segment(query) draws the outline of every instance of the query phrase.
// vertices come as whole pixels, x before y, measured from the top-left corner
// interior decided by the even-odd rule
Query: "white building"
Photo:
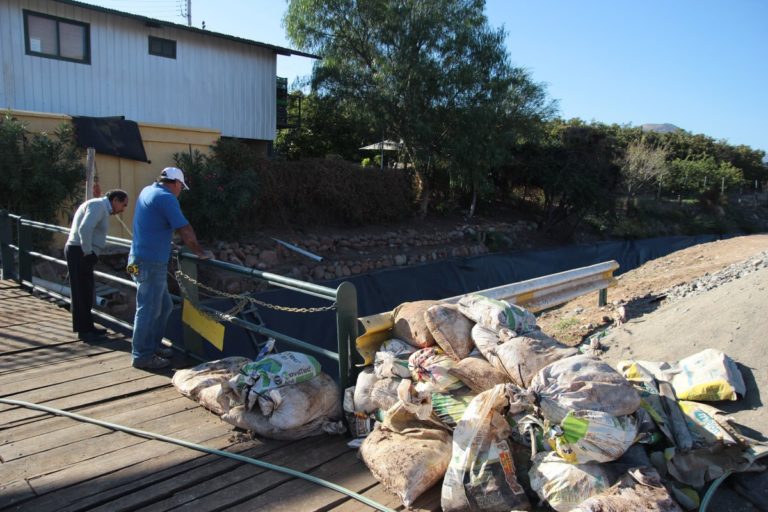
[[[318,57],[285,48],[68,0],[1,0],[0,5],[0,108],[93,117],[120,116],[139,122],[219,130],[222,136],[263,141],[264,146],[275,139],[277,123],[276,102],[276,55]]]

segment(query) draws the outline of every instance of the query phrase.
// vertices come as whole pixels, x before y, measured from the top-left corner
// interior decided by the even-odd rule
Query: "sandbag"
[[[368,413],[372,413],[378,408],[371,400],[371,396],[374,384],[379,380],[374,371],[374,367],[370,366],[363,369],[358,375],[355,387],[353,393],[353,410]]]
[[[745,395],[746,387],[741,374],[735,362],[723,352],[709,348],[673,363],[641,361],[621,361],[617,366],[620,372],[626,376],[634,375],[634,365],[639,364],[652,373],[657,380],[670,382],[678,399],[702,401],[735,400]]]
[[[478,394],[492,388],[497,385],[511,382],[511,379],[502,372],[493,367],[488,361],[481,357],[468,357],[456,363],[455,367],[449,369],[447,373],[459,379],[476,394]]]
[[[295,429],[317,418],[323,417],[333,420],[339,420],[342,413],[338,387],[333,379],[325,373],[321,373],[311,380],[270,390],[258,398],[258,406],[261,413],[268,418],[271,425],[279,430],[288,430]]]
[[[635,511],[656,512],[683,512],[662,483],[659,475],[654,469],[647,467],[639,467],[631,470],[626,474],[614,485],[596,496],[591,497],[572,510],[576,512],[618,512]]]
[[[478,394],[467,387],[462,387],[457,389],[441,393],[431,393],[431,399],[432,409],[439,419],[448,427],[453,429],[461,419],[472,400]]]
[[[441,493],[441,506],[445,512],[475,510],[491,511],[528,510],[530,505],[522,487],[518,482],[510,448],[507,439],[510,434],[510,427],[502,415],[506,404],[504,386],[499,385],[476,396],[472,401],[454,430],[451,459],[444,478]]]
[[[257,361],[248,363],[242,366],[237,374],[229,380],[229,386],[238,396],[243,404],[249,409],[253,408],[259,396],[268,391],[285,385],[297,383],[312,379],[320,373],[320,363],[312,356],[297,352],[288,351],[269,355]]]
[[[388,490],[398,495],[406,507],[410,507],[418,497],[440,480],[445,472],[451,457],[451,436],[446,430],[427,428],[407,428],[401,433],[390,430],[379,424],[365,439],[360,448],[360,456],[375,478]]]
[[[522,387],[528,387],[534,376],[543,368],[549,364],[561,359],[579,354],[579,350],[574,347],[567,347],[537,328],[524,335],[514,336],[512,331],[503,329],[498,333],[501,344],[496,347],[496,367],[503,371],[510,376],[514,383]]]
[[[502,300],[497,300],[472,293],[461,298],[458,303],[459,311],[468,318],[488,329],[497,332],[502,328],[507,328],[519,335],[529,332],[536,327],[536,318],[532,313],[521,307]]]
[[[543,417],[552,424],[559,424],[570,411],[589,410],[600,411],[616,416],[624,416],[634,413],[640,405],[640,398],[637,392],[629,382],[606,363],[592,356],[578,355],[556,361],[546,366],[536,374],[527,390],[513,384],[507,384],[507,391],[510,401],[510,412],[515,413],[533,409],[537,404]]]
[[[718,420],[719,419],[725,424],[724,413],[708,405],[689,401],[679,401],[678,404],[684,415],[688,429],[692,437],[694,447],[711,446],[718,444],[722,444],[728,446],[737,444],[737,442],[727,429],[723,427]]]
[[[375,353],[374,364],[374,372],[379,379],[396,377],[397,378],[411,378],[411,373],[408,364],[408,354],[403,358],[399,357],[391,352],[385,351],[379,351]]]
[[[374,412],[379,409],[387,409],[393,405],[397,400],[397,387],[401,379],[391,378],[378,379],[376,376],[372,367],[367,367],[358,376],[357,382],[354,390],[353,401],[355,411],[369,414]]]
[[[201,390],[197,397],[197,401],[205,408],[218,415],[222,415],[229,411],[232,407],[238,405],[238,397],[229,387],[226,383],[219,383]]]
[[[455,367],[456,363],[453,359],[443,353],[437,347],[428,347],[415,351],[409,358],[409,367],[412,378],[417,384],[417,388],[421,391],[436,392],[442,392],[461,387],[462,384],[460,380],[449,373],[449,370]]]
[[[506,374],[505,368],[499,363],[496,349],[501,344],[501,340],[499,336],[499,332],[487,328],[479,324],[475,324],[471,331],[471,336],[476,347],[483,356],[493,367]]]
[[[606,413],[597,411],[582,410],[569,412],[561,423],[551,428],[548,441],[550,445],[565,461],[575,464],[582,464],[590,462],[606,462],[615,460],[621,457],[633,443],[637,434],[637,423],[632,416],[616,417]]]
[[[571,464],[563,460],[554,452],[538,453],[535,457],[529,473],[531,487],[541,499],[545,501],[558,512],[566,512],[572,510],[585,500],[606,490],[610,487],[612,478],[607,465],[595,463],[579,464]]]
[[[222,415],[221,419],[239,428],[253,432],[261,436],[279,440],[295,440],[325,434],[343,434],[346,430],[342,421],[334,421],[327,418],[317,418],[294,429],[284,430],[276,427],[257,409],[252,411],[246,410],[245,406],[239,405]]]
[[[393,310],[393,319],[392,336],[402,340],[417,348],[422,348],[435,345],[436,343],[427,325],[424,314],[428,308],[436,304],[436,301],[426,300],[421,301],[407,302],[401,304]]]
[[[474,323],[461,313],[456,305],[448,304],[438,304],[428,308],[424,315],[426,323],[437,344],[450,357],[458,361],[468,356],[473,347],[471,332]]]
[[[248,358],[236,356],[208,362],[201,364],[189,369],[178,370],[174,374],[172,381],[175,388],[183,395],[196,400],[201,390],[227,381],[237,374],[241,367],[247,363],[252,362]]]
[[[296,439],[326,433],[343,433],[345,429],[340,421],[342,411],[338,396],[338,387],[331,377],[322,373],[313,379],[270,390],[260,397],[257,402],[258,406],[250,410],[244,404],[234,407],[220,417],[224,420],[241,428],[253,431],[262,436],[278,439]]]

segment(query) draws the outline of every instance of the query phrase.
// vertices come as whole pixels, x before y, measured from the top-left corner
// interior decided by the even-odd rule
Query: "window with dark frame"
[[[152,36],[148,36],[148,40],[149,54],[174,59],[176,59],[176,41]]]
[[[40,13],[24,10],[25,53],[30,55],[86,64],[90,64],[90,28],[89,24]]]

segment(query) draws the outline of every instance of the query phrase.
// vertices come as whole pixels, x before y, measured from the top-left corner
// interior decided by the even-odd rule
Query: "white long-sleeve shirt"
[[[99,255],[106,245],[106,240],[109,224],[109,216],[112,212],[112,206],[107,197],[91,199],[81,204],[76,211],[70,230],[67,244],[81,246],[82,250],[85,255],[93,253]]]

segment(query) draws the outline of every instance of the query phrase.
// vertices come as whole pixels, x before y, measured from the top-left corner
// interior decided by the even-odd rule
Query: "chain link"
[[[237,305],[228,312],[227,315],[235,316],[244,308],[246,304],[250,303],[270,309],[284,312],[297,313],[312,313],[332,311],[336,309],[336,302],[328,306],[310,308],[282,306],[264,302],[243,294],[233,294],[215,289],[199,282],[195,279],[179,270],[176,270],[175,275],[177,281],[183,293],[187,295],[186,291],[181,281],[181,278],[196,286],[217,296],[232,299],[238,301]]]

